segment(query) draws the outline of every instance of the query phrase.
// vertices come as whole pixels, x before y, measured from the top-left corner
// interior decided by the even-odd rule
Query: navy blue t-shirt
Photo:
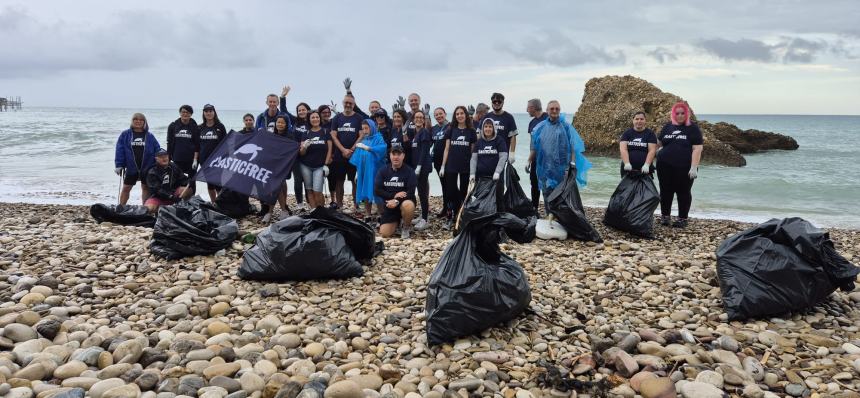
[[[212,126],[208,126],[204,123],[199,126],[200,140],[199,163],[203,164],[208,157],[225,137],[226,133],[224,125],[220,123],[217,123]]]
[[[297,122],[299,123],[292,124],[292,128],[294,131],[296,137],[304,137],[304,135],[308,132],[310,128],[309,124],[302,122]]]
[[[681,168],[687,168],[691,167],[692,149],[693,145],[703,145],[703,137],[701,131],[695,123],[690,126],[683,125],[679,126],[668,123],[662,128],[659,138],[663,148],[657,153],[658,162]]]
[[[505,138],[497,134],[493,139],[488,140],[482,136],[477,141],[473,153],[477,153],[477,158],[476,177],[481,177],[492,176],[495,172],[499,159],[499,154],[508,152],[508,150]]]
[[[649,144],[657,144],[657,138],[653,131],[647,128],[641,132],[637,132],[632,128],[630,128],[624,132],[618,140],[622,142],[626,141],[629,160],[634,170],[635,169],[641,169],[647,158]]]
[[[432,143],[432,136],[430,130],[423,128],[415,132],[417,133],[411,142],[411,149],[412,147],[410,165],[414,168],[421,166],[427,171],[431,164],[430,154],[429,154]]]
[[[199,152],[199,134],[198,127],[194,119],[190,119],[187,124],[183,124],[179,118],[169,125],[167,135],[167,150],[170,155],[171,160],[178,163],[185,163],[190,164],[193,160],[195,152]]]
[[[449,141],[448,157],[445,166],[445,172],[462,173],[464,174],[469,173],[471,155],[472,151],[471,146],[477,139],[475,130],[470,128],[461,129],[454,127],[445,131],[445,139]]]
[[[328,151],[328,142],[330,141],[330,137],[328,131],[322,128],[316,132],[309,130],[302,135],[302,141],[309,141],[310,143],[306,151],[304,156],[301,156],[301,163],[308,167],[315,168],[322,167],[325,163],[326,158]]]
[[[349,149],[356,143],[363,119],[361,115],[355,113],[351,116],[347,116],[342,113],[338,113],[331,121],[331,131],[336,132],[337,138],[345,149]],[[344,160],[343,156],[339,149],[335,146],[333,149],[333,160],[335,161]]]
[[[489,112],[485,117],[493,120],[496,126],[496,130],[497,134],[505,138],[508,146],[511,144],[511,137],[516,136],[517,126],[514,117],[506,111],[503,111],[501,115],[497,115],[493,112]]]
[[[415,200],[415,191],[417,184],[417,179],[414,172],[414,169],[404,163],[401,168],[395,171],[389,164],[379,170],[374,180],[374,194],[384,200],[391,200],[399,192],[406,192],[406,199]]]
[[[402,129],[395,129],[393,127],[389,134],[388,145],[389,150],[394,145],[403,145],[403,138]]]
[[[539,116],[532,119],[529,123],[528,129],[528,133],[531,134],[534,128],[541,122],[547,119],[549,115],[545,112]]]
[[[432,127],[433,153],[433,163],[435,168],[440,168],[443,160],[444,155],[445,143],[445,133],[448,125],[440,125],[438,124]]]

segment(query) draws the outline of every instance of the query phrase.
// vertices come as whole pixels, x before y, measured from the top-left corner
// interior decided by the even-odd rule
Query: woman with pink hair
[[[686,102],[677,102],[672,108],[670,116],[671,121],[663,127],[658,137],[660,149],[657,155],[657,173],[659,181],[661,201],[661,225],[669,226],[671,219],[671,208],[676,194],[678,201],[678,217],[672,226],[679,228],[686,228],[688,215],[692,200],[691,189],[694,181],[697,177],[697,172],[703,149],[703,136],[697,125],[691,121],[692,112]]]

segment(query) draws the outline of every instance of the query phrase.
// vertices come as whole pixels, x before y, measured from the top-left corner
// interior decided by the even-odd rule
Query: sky
[[[175,108],[186,103],[197,107],[209,102],[222,109],[262,111],[267,93],[279,93],[285,84],[292,88],[287,101],[292,108],[301,100],[316,105],[342,100],[344,77],[351,77],[358,104],[364,108],[370,100],[380,100],[387,109],[396,98],[416,91],[430,105],[447,107],[488,101],[492,92],[504,93],[508,111],[523,112],[529,98],[558,99],[564,112],[574,112],[581,101],[585,84],[591,78],[609,75],[635,75],[686,99],[699,114],[860,114],[860,8],[858,1],[745,1],[733,2],[652,0],[646,3],[630,0],[513,2],[485,0],[425,2],[381,1],[360,2],[258,1],[5,1],[0,6],[0,96],[22,96],[26,106],[70,106],[140,108]]]

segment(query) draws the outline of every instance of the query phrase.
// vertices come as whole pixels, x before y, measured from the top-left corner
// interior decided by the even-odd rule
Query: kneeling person
[[[417,179],[413,169],[404,163],[405,154],[402,145],[393,145],[389,155],[391,163],[381,168],[375,177],[374,186],[374,194],[384,201],[384,210],[380,217],[380,227],[379,232],[382,237],[387,238],[393,235],[398,225],[402,219],[401,239],[409,239],[415,207],[415,192],[417,184]]]
[[[168,152],[164,149],[160,149],[155,156],[156,161],[154,166],[148,170],[145,181],[151,195],[144,204],[151,213],[156,213],[159,207],[165,205],[171,205],[182,199],[187,199],[193,193],[191,189],[186,189],[189,182],[188,176],[174,163],[170,159]]]

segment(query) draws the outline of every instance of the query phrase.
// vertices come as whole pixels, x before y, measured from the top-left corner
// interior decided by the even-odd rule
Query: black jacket
[[[176,164],[171,161],[166,167],[162,167],[157,164],[149,169],[146,175],[146,184],[153,196],[160,199],[169,200],[179,200],[175,194],[175,190],[180,187],[188,185],[188,177]]]

